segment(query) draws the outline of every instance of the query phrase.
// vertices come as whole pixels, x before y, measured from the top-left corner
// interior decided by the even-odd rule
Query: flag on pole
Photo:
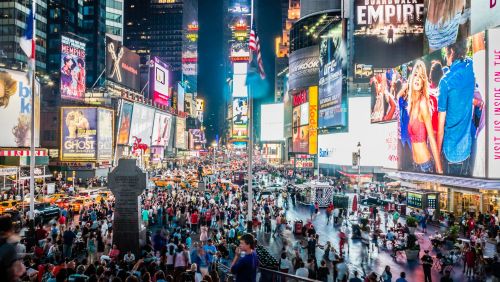
[[[29,59],[34,60],[35,58],[35,50],[36,46],[35,33],[34,29],[35,27],[35,22],[34,24],[35,19],[34,15],[35,5],[36,0],[32,0],[33,4],[32,3],[32,8],[27,16],[26,21],[26,29],[23,36],[20,40],[20,45],[21,49],[25,52]]]
[[[256,31],[252,24],[252,28],[250,32],[249,43],[249,48],[251,52],[256,53],[257,57],[257,62],[260,75],[261,79],[265,79],[265,77],[266,77],[264,68],[261,55],[261,50],[260,45],[259,38]],[[250,57],[250,61],[254,60],[253,59],[253,53]]]

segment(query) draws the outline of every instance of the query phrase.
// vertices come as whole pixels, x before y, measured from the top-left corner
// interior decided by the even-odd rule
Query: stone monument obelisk
[[[147,180],[146,175],[136,164],[136,159],[119,159],[118,164],[108,175],[108,179],[109,187],[115,198],[115,205],[113,227],[113,244],[116,244],[121,253],[125,253],[130,250],[138,257],[140,254],[141,225],[140,214],[140,206],[139,197],[146,187]]]

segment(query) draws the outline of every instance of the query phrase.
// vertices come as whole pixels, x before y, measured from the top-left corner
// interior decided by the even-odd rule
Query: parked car
[[[8,200],[0,202],[0,214],[2,214],[7,211],[14,208],[18,205],[19,202],[15,200]]]

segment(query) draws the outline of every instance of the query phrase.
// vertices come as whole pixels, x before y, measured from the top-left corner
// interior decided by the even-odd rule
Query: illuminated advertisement
[[[248,102],[247,98],[236,98],[234,99],[233,100],[233,124],[236,125],[245,125],[245,127],[248,123]]]
[[[318,124],[319,128],[326,128],[338,126],[346,126],[347,108],[346,90],[343,81],[346,73],[347,61],[343,58],[347,58],[347,52],[345,42],[342,37],[342,24],[338,23],[333,27],[321,41],[320,48],[320,62],[319,85],[319,101]]]
[[[151,92],[150,97],[152,97],[153,102],[157,104],[164,105],[169,105],[168,101],[169,99],[169,72],[165,63],[161,61],[158,57],[154,57],[151,61],[151,66],[152,70],[150,72],[150,90]]]
[[[309,105],[308,113],[309,135],[309,154],[317,154],[318,130],[318,87],[314,86],[309,88],[309,100],[308,107]]]
[[[193,148],[192,149],[198,150],[203,148],[203,145],[206,143],[205,132],[199,129],[190,129],[189,132],[191,140],[193,144]]]
[[[317,45],[304,48],[302,48],[291,53],[289,57],[289,89],[297,89],[304,88],[309,86],[318,84],[319,62],[319,49]]]
[[[407,81],[403,81],[402,91],[398,94],[400,142],[398,152],[400,170],[423,173],[435,173],[454,176],[467,177],[485,177],[485,147],[486,143],[485,136],[485,93],[486,80],[485,62],[486,58],[484,33],[479,33],[465,40],[460,40],[449,46],[407,64],[408,76]]]
[[[260,141],[284,141],[284,106],[282,102],[277,104],[267,104],[261,105],[261,130]]]
[[[355,64],[354,71],[354,82],[368,82],[369,80],[373,75],[373,66],[369,65],[359,64]]]
[[[292,100],[291,91],[288,91],[288,76],[285,76],[284,81],[284,93],[283,97],[284,109],[284,134],[285,138],[293,137],[292,136]]]
[[[197,98],[196,101],[196,116],[200,123],[203,123],[204,104],[204,100],[202,99]]]
[[[60,81],[60,85],[61,97],[67,99],[83,100],[84,98],[86,86],[85,83],[86,79],[85,60],[86,55],[85,50],[85,43],[70,38],[65,36],[61,36],[61,68],[60,72],[61,76]]]
[[[351,97],[348,102],[349,106],[348,117],[348,124],[349,132],[344,132],[328,134],[323,134],[318,136],[318,149],[320,164],[326,164],[352,167],[352,152],[358,152],[357,143],[361,144],[361,165],[366,166],[381,167],[393,169],[397,169],[398,165],[398,125],[396,122],[386,123],[370,123],[370,97]]]
[[[127,102],[123,102],[120,115],[120,120],[118,129],[118,133],[117,144],[120,145],[128,145],[129,143],[129,137],[132,118],[133,108],[133,104]]]
[[[172,115],[166,114],[156,111],[154,118],[154,123],[153,127],[152,140],[151,146],[159,146],[164,147],[168,145],[169,141],[172,124]]]
[[[372,99],[371,116],[370,118],[372,123],[392,121],[397,119],[397,107],[396,98],[398,94],[402,89],[405,84],[407,73],[406,64],[401,67],[388,69],[374,69],[373,74],[370,80],[370,88]]]
[[[139,70],[140,58],[137,54],[122,46],[121,42],[114,40],[109,37],[106,37],[106,78],[109,80],[127,87],[131,89],[139,91],[140,89],[140,77]]]
[[[152,130],[151,121],[154,121],[155,110],[142,104],[136,103],[135,102],[133,111],[131,128],[130,132],[129,141],[129,145],[132,146],[135,140],[134,137],[142,139],[140,142],[149,146],[151,145],[152,137],[151,138]]]
[[[177,117],[176,120],[176,126],[175,143],[175,147],[179,149],[188,149],[187,147],[186,136],[187,132],[186,131],[186,119],[184,118]]]
[[[2,121],[2,126],[3,132],[0,138],[0,147],[29,147],[31,135],[31,90],[26,73],[4,69],[0,69],[0,118]],[[39,84],[35,83],[35,144],[38,148],[39,144],[40,112],[40,103]]]
[[[108,109],[99,108],[98,111],[98,159],[102,160],[105,159],[111,159],[113,155],[113,111]]]
[[[249,4],[247,0],[231,0],[230,3],[228,10],[228,12],[229,12],[233,14],[246,14],[250,13],[250,11]]]
[[[198,0],[183,0],[182,29],[183,36],[182,41],[182,81],[186,93],[196,93],[197,89],[198,45],[199,28],[198,17]]]
[[[94,160],[97,156],[97,108],[71,107],[62,107],[61,112],[61,159],[66,160],[72,159],[77,160]]]
[[[479,32],[483,31],[489,28],[496,27],[500,25],[500,1],[496,0],[491,0],[479,1],[471,1],[471,34],[475,34]]]
[[[185,90],[181,83],[178,83],[177,88],[177,110],[181,112],[184,112],[185,110],[185,106],[184,108],[185,102]]]
[[[299,127],[293,128],[293,152],[296,153],[308,153],[309,151],[309,126],[303,126]]]
[[[424,11],[424,0],[400,1],[380,1],[354,0],[355,13],[354,26],[354,43],[356,50],[354,57],[354,64],[372,65],[374,67],[393,67],[406,62],[423,55]]]
[[[488,172],[487,177],[492,178],[500,178],[500,80],[499,76],[500,72],[500,29],[492,29],[488,31],[488,74],[489,80],[487,108],[488,116],[487,114],[488,120],[487,128],[488,132],[487,147]]]
[[[250,53],[249,47],[248,46],[248,42],[235,42],[231,44],[230,57],[231,61],[234,62],[241,62],[241,61],[245,62],[249,61]]]
[[[234,62],[233,65],[233,70],[232,93],[232,97],[247,97],[248,95],[247,78],[247,73],[248,63],[246,62]]]

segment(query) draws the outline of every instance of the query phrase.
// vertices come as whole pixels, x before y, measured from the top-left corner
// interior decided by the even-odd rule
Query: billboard
[[[106,39],[106,78],[109,80],[134,90],[140,91],[140,75],[139,70],[140,58],[137,54],[122,46],[121,42],[114,40],[107,36]]]
[[[153,69],[150,72],[150,97],[152,97],[153,102],[162,105],[168,106],[169,94],[169,73],[167,65],[163,62],[157,57],[153,57],[150,67]]]
[[[393,121],[397,119],[397,107],[396,98],[406,81],[407,73],[407,69],[405,65],[401,67],[386,69],[374,69],[372,77],[370,79],[370,90],[372,98],[371,113],[370,119],[372,123]]]
[[[164,147],[168,145],[169,141],[172,124],[172,116],[168,114],[162,113],[156,110],[154,117],[154,121],[151,146],[159,146]]]
[[[348,126],[349,132],[337,133],[318,135],[318,148],[320,164],[327,164],[352,167],[352,153],[358,151],[357,144],[361,143],[361,166],[383,167],[393,169],[397,169],[398,165],[398,126],[396,122],[388,123],[370,123],[370,97],[353,97],[349,99]]]
[[[184,112],[185,110],[184,103],[185,105],[185,90],[181,83],[178,83],[177,88],[177,110],[181,112]]]
[[[260,141],[284,141],[284,106],[282,102],[277,104],[265,104],[261,105],[261,128]]]
[[[106,159],[111,159],[113,156],[113,124],[114,126],[113,117],[113,110],[106,109],[102,108],[98,108],[98,130],[97,135],[98,139],[98,157],[96,157],[100,160]]]
[[[232,127],[233,125],[232,136],[234,138],[248,138],[248,102],[247,98],[239,97],[241,98],[233,98],[232,110],[233,114]]]
[[[61,35],[61,52],[60,87],[61,97],[67,99],[83,100],[84,98],[86,87],[85,83],[86,79],[85,61],[86,57],[85,49],[86,43]]]
[[[484,1],[472,1],[471,6],[471,34],[475,34],[479,32],[483,31],[489,28],[496,27],[500,25],[500,1],[496,0],[488,0]]]
[[[291,138],[292,136],[292,105],[292,94],[290,90],[289,92],[288,85],[288,76],[286,75],[284,79],[284,89],[283,93],[284,93],[283,97],[284,109],[284,134],[285,138]]]
[[[186,120],[187,119],[178,117],[177,116],[176,121],[175,147],[179,149],[188,149],[187,146],[188,145],[186,141],[187,137],[186,126]]]
[[[293,152],[296,153],[308,153],[309,151],[309,126],[303,126],[299,127],[293,128]]]
[[[289,59],[289,85],[290,89],[304,88],[309,86],[318,84],[319,62],[319,49],[317,45],[297,50],[291,53]]]
[[[426,14],[425,29],[425,34],[428,53],[434,52],[454,43],[454,42],[466,39],[470,34],[471,0],[460,0],[436,1],[426,0],[425,7]],[[488,2],[486,1],[476,1],[473,2]],[[482,17],[485,15],[477,15]]]
[[[343,82],[346,74],[347,64],[347,52],[345,42],[342,36],[342,23],[337,23],[334,26],[321,41],[320,46],[319,101],[318,124],[318,128],[326,128],[340,126],[346,126],[347,110],[347,101],[346,97],[347,92]]]
[[[205,132],[199,129],[190,129],[189,131],[190,139],[191,137],[190,143],[192,143],[191,149],[199,150],[203,148],[203,145],[206,143]]]
[[[132,120],[129,141],[129,145],[132,146],[135,140],[134,136],[143,140],[141,142],[149,146],[151,145],[152,137],[151,138],[152,130],[151,121],[155,120],[154,119],[155,110],[142,104],[136,103],[135,102],[133,111]]]
[[[356,51],[354,57],[354,64],[372,65],[374,67],[393,67],[423,55],[424,11],[424,0],[400,1],[380,1],[354,0],[355,14],[354,25],[354,43]]]
[[[309,95],[308,112],[309,136],[309,154],[317,154],[318,122],[318,87],[314,86],[309,88]],[[302,104],[305,105],[307,104]]]
[[[120,145],[128,145],[129,143],[129,137],[132,118],[133,110],[133,104],[126,102],[123,101],[122,108],[121,106],[120,120],[118,130],[117,144]]]
[[[486,177],[485,145],[485,93],[486,80],[485,61],[485,33],[479,33],[464,40],[460,40],[449,46],[406,64],[406,68],[408,72],[407,79],[398,95],[400,136],[398,153],[400,170],[423,173],[435,173],[453,176],[466,177]]]
[[[487,126],[488,133],[487,146],[487,155],[488,171],[487,176],[490,178],[500,178],[500,75],[500,29],[492,29],[488,31],[488,76],[489,80],[488,91],[488,99],[486,105],[486,109],[488,113]]]
[[[26,73],[4,69],[0,69],[0,116],[3,132],[0,138],[0,147],[30,147],[31,125],[31,90]],[[40,115],[40,103],[39,84],[35,83],[35,145],[39,147]]]
[[[82,107],[61,107],[61,160],[95,160],[97,156],[98,141],[97,136],[97,112],[98,108]]]

